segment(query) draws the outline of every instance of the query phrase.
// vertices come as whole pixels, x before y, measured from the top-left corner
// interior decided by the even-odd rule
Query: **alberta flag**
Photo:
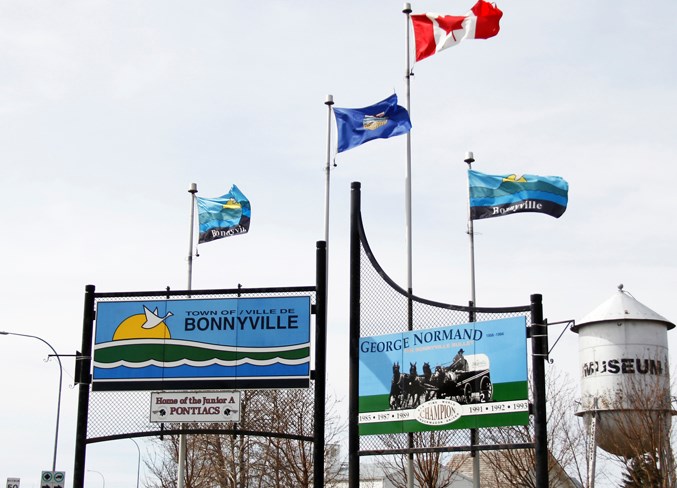
[[[469,169],[470,211],[470,218],[474,220],[502,216],[515,213],[530,212],[544,213],[558,218],[565,212],[568,201],[568,183],[559,176],[538,176],[525,174],[519,177],[515,174],[497,175],[488,175]]]
[[[247,233],[249,229],[251,213],[250,202],[234,184],[228,193],[220,197],[214,198],[208,198],[196,197],[198,210],[199,226],[199,244],[230,236]]]
[[[411,124],[407,110],[397,104],[398,100],[395,93],[384,100],[366,108],[334,108],[338,135],[338,152],[342,152],[360,145],[371,140],[381,138],[388,138],[408,133],[411,129]]]

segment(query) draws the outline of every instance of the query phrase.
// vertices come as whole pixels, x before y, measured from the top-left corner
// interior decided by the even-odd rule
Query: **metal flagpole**
[[[474,306],[476,306],[475,272],[474,243],[474,230],[473,221],[471,217],[470,202],[470,186],[468,183],[468,223],[467,232],[469,236],[470,248],[470,266],[471,288],[471,300]],[[467,152],[464,161],[468,164],[468,169],[472,169],[472,163],[475,162],[473,152]]]
[[[469,236],[470,248],[470,265],[471,287],[471,306],[476,307],[476,301],[475,267],[474,246],[474,228],[470,205],[470,186],[468,180],[468,223],[467,232]],[[473,468],[473,488],[480,488],[480,458],[479,451],[472,450]],[[475,160],[472,152],[467,152],[464,161],[468,165],[468,169],[472,169],[472,164]],[[471,447],[477,445],[478,441],[478,429],[471,429]],[[475,314],[473,312],[472,316],[474,321]]]
[[[198,192],[196,183],[191,183],[188,191],[191,195],[190,228],[188,263],[188,271],[187,290],[192,290],[192,273],[194,237],[194,223],[195,215],[196,193]],[[187,435],[182,433],[179,437],[178,468],[178,488],[185,488],[185,480],[187,453]]]
[[[194,234],[194,221],[195,215],[196,193],[198,192],[196,183],[191,183],[188,191],[191,195],[190,227],[189,245],[188,264],[188,274],[187,289],[190,290],[192,289],[192,272],[193,256]]]
[[[412,296],[413,292],[412,265],[412,214],[411,191],[412,186],[411,181],[411,130],[406,135],[406,158],[405,181],[405,220],[407,251],[407,281],[408,303],[408,330],[413,330],[413,309]],[[410,49],[410,17],[412,10],[409,2],[405,3],[402,11],[406,17],[406,26],[405,59],[406,63],[405,80],[405,85],[406,109],[410,115],[411,103],[410,84],[411,72]],[[407,471],[406,475],[407,483],[407,488],[414,488],[414,457],[412,452],[409,452],[407,460]],[[414,445],[413,438],[413,433],[408,433],[408,445],[409,449],[413,449]]]
[[[411,130],[406,135],[406,159],[405,182],[405,199],[407,255],[407,282],[408,292],[411,296],[412,290],[412,225],[411,180]],[[410,3],[405,3],[403,11],[406,16],[406,52],[405,50],[406,66],[405,78],[406,84],[406,108],[411,118],[411,106],[410,83],[411,76],[410,53],[410,16],[412,11]],[[410,317],[410,326],[411,324],[411,315]]]
[[[331,143],[331,120],[332,106],[334,103],[332,94],[328,94],[325,101],[325,105],[327,105],[327,147],[325,173],[325,195],[324,218],[324,240],[327,244],[328,248],[329,236],[329,218],[330,196],[330,177]]]

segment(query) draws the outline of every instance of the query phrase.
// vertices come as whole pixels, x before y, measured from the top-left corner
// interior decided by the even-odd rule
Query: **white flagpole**
[[[325,194],[324,217],[324,239],[328,250],[329,232],[329,219],[330,197],[330,185],[331,141],[331,120],[332,106],[334,103],[332,94],[328,94],[325,101],[325,105],[327,105],[327,146],[326,155],[325,178]]]
[[[406,159],[405,182],[405,200],[407,255],[407,285],[410,296],[413,290],[412,277],[412,205],[411,190],[412,186],[411,181],[411,130],[406,135]],[[406,90],[405,94],[406,100],[406,108],[411,119],[411,106],[410,83],[411,75],[410,52],[410,16],[412,11],[410,3],[405,3],[403,10],[406,16],[406,45],[405,52],[406,66],[405,79]]]
[[[193,249],[194,241],[194,227],[195,215],[196,193],[198,192],[196,183],[191,183],[188,191],[191,195],[190,228],[188,263],[188,271],[187,290],[192,290],[192,267],[194,251]],[[185,488],[187,452],[187,438],[186,434],[180,434],[179,439],[178,466],[178,479],[177,488]]]
[[[470,183],[468,177],[468,223],[467,232],[469,236],[470,248],[470,265],[471,287],[471,300],[473,308],[477,306],[476,299],[475,261],[474,252],[474,229],[473,220],[471,215],[470,198]],[[473,488],[480,488],[480,454],[477,450],[473,458]],[[464,161],[468,165],[468,169],[472,169],[472,163],[475,161],[473,152],[467,152]],[[476,444],[478,439],[478,429],[471,429],[471,445]]]
[[[412,204],[411,191],[412,187],[411,180],[411,130],[406,135],[406,158],[405,181],[405,222],[407,249],[407,281],[408,303],[408,330],[413,330],[413,308],[412,299],[413,289],[412,266]],[[406,28],[405,57],[406,64],[405,79],[405,92],[406,108],[411,119],[411,103],[410,86],[411,72],[410,49],[410,17],[412,10],[409,2],[405,3],[402,11],[406,17]],[[409,453],[407,457],[407,470],[406,474],[407,488],[414,488],[414,464],[413,453]],[[408,439],[408,447],[413,449],[413,434],[409,432]]]
[[[476,306],[476,294],[475,271],[474,241],[474,228],[473,221],[471,217],[470,200],[470,183],[468,179],[468,221],[467,232],[469,236],[470,248],[470,266],[471,288],[471,300],[474,306]],[[468,169],[472,169],[472,163],[475,161],[473,152],[467,152],[464,161],[468,164]]]
[[[188,191],[191,195],[190,227],[189,245],[188,264],[188,274],[187,289],[190,290],[192,289],[192,268],[193,258],[194,250],[193,252],[194,238],[194,225],[195,215],[196,193],[198,192],[196,183],[191,183]]]

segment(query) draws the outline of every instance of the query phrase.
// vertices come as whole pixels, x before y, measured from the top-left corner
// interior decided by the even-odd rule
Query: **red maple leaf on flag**
[[[435,19],[437,22],[439,27],[445,31],[447,35],[452,34],[455,41],[457,39],[453,36],[452,31],[457,30],[462,30],[463,28],[462,24],[466,17],[464,16],[439,16]]]
[[[456,44],[465,39],[487,39],[496,35],[500,29],[499,23],[502,16],[502,11],[492,4],[484,0],[477,0],[477,4],[464,16],[452,15],[442,15],[435,13],[428,13],[411,15],[411,20],[414,32],[415,42],[415,53],[417,62]]]

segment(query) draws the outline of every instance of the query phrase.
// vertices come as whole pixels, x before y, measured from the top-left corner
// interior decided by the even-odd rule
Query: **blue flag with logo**
[[[535,212],[544,213],[558,218],[565,212],[568,201],[568,183],[559,176],[540,176],[525,174],[519,177],[515,174],[497,175],[488,175],[469,169],[470,209],[470,216],[472,220],[495,217],[524,212]]]
[[[334,108],[338,135],[338,153],[342,152],[360,145],[371,140],[381,138],[388,138],[408,133],[412,127],[407,110],[397,104],[397,95],[394,94],[384,100],[366,108]]]
[[[208,198],[196,197],[199,223],[199,243],[203,243],[229,236],[247,233],[249,229],[251,214],[250,202],[236,186],[232,185],[228,193],[220,197],[214,198]]]

